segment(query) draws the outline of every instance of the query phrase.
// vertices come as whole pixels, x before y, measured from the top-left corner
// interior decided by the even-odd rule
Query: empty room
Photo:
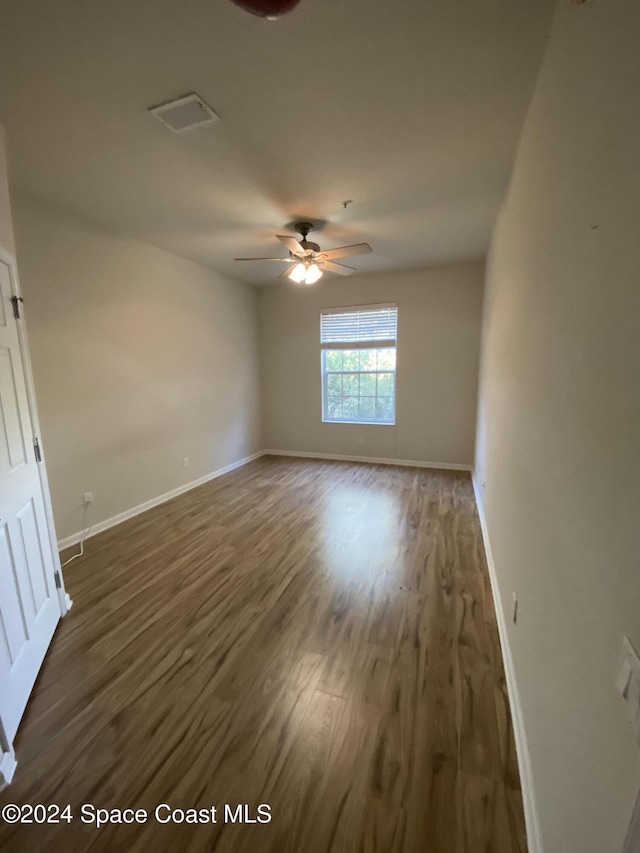
[[[640,853],[640,5],[634,0],[264,0],[31,0],[0,0],[0,849],[9,853],[112,851],[173,853]]]

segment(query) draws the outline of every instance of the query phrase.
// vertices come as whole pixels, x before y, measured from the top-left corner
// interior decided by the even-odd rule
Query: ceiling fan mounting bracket
[[[302,235],[304,241],[308,235],[313,229],[313,223],[306,221],[301,221],[294,224],[295,231]]]

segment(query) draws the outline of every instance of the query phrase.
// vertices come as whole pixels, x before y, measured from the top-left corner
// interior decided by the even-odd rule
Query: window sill
[[[385,426],[394,426],[396,425],[395,421],[391,422],[387,421],[369,421],[361,420],[327,419],[323,418],[322,423],[335,424],[366,425]]]

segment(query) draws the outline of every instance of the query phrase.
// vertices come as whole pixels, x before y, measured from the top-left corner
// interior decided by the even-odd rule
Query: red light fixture
[[[232,0],[232,2],[240,8],[254,15],[265,18],[269,20],[276,20],[296,7],[301,0]]]

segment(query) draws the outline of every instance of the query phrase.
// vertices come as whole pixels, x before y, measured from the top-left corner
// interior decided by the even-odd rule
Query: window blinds
[[[358,349],[396,346],[397,333],[397,305],[379,305],[323,310],[321,314],[321,344],[323,349]]]

